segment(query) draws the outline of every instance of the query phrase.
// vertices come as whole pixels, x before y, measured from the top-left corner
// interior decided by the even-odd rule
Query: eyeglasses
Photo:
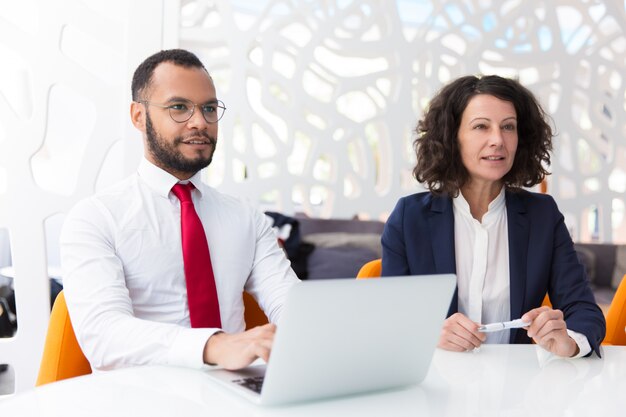
[[[137,100],[137,102],[162,108],[168,109],[170,117],[177,123],[183,123],[188,121],[193,116],[196,106],[198,106],[204,118],[207,123],[217,123],[222,117],[226,109],[224,103],[220,100],[211,103],[203,104],[197,104],[187,100],[178,100],[174,101],[170,104],[163,104],[151,102],[144,100]]]

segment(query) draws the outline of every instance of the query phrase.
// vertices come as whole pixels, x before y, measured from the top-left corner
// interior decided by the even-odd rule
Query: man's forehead
[[[212,79],[204,68],[200,67],[185,67],[169,62],[165,62],[158,65],[155,69],[151,78],[147,92],[151,95],[158,95],[163,98],[172,97],[184,97],[193,100],[208,100],[215,99],[215,87]]]

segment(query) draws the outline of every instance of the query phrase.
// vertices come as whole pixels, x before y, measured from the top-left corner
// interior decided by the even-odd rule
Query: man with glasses
[[[79,203],[67,216],[61,236],[61,253],[65,291],[70,317],[80,345],[94,369],[105,369],[148,364],[167,364],[196,367],[205,364],[218,364],[231,369],[244,367],[260,356],[268,360],[275,330],[274,323],[245,331],[242,296],[244,290],[254,296],[272,323],[277,322],[287,290],[297,279],[277,241],[264,214],[239,200],[219,193],[201,182],[200,170],[210,164],[216,147],[219,121],[227,107],[217,97],[213,80],[197,57],[188,51],[176,49],[157,52],[138,66],[132,81],[131,121],[143,136],[144,156],[135,175]]]

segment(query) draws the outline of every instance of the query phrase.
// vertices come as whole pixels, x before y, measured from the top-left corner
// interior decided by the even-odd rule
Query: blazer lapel
[[[447,196],[432,196],[430,211],[428,219],[435,273],[456,273],[456,269],[454,235],[454,218],[451,198]],[[451,303],[448,316],[458,311],[458,305],[457,290],[455,290]]]
[[[524,313],[523,308],[525,300],[526,286],[529,231],[529,222],[526,216],[526,207],[518,194],[506,190],[506,196],[507,218],[508,225],[510,288],[510,309],[511,319],[519,318]],[[511,331],[510,342],[513,343],[519,330],[515,329]]]
[[[456,269],[454,237],[454,219],[451,199],[448,197],[443,197],[433,196],[429,218],[428,218],[435,269],[435,273],[454,273]]]

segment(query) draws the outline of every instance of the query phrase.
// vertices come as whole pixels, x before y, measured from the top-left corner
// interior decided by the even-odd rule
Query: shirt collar
[[[186,184],[190,181],[202,196],[204,192],[202,185],[200,170],[188,180],[180,180],[168,172],[150,162],[143,156],[137,171],[140,178],[153,190],[159,195],[167,199],[173,186],[178,183]]]
[[[491,201],[488,207],[488,210],[483,217],[482,224],[486,224],[490,223],[502,213],[505,208],[505,187],[502,187],[501,191],[495,199]],[[454,209],[467,218],[473,219],[471,214],[469,205],[460,190],[457,197],[453,198],[453,205]]]

